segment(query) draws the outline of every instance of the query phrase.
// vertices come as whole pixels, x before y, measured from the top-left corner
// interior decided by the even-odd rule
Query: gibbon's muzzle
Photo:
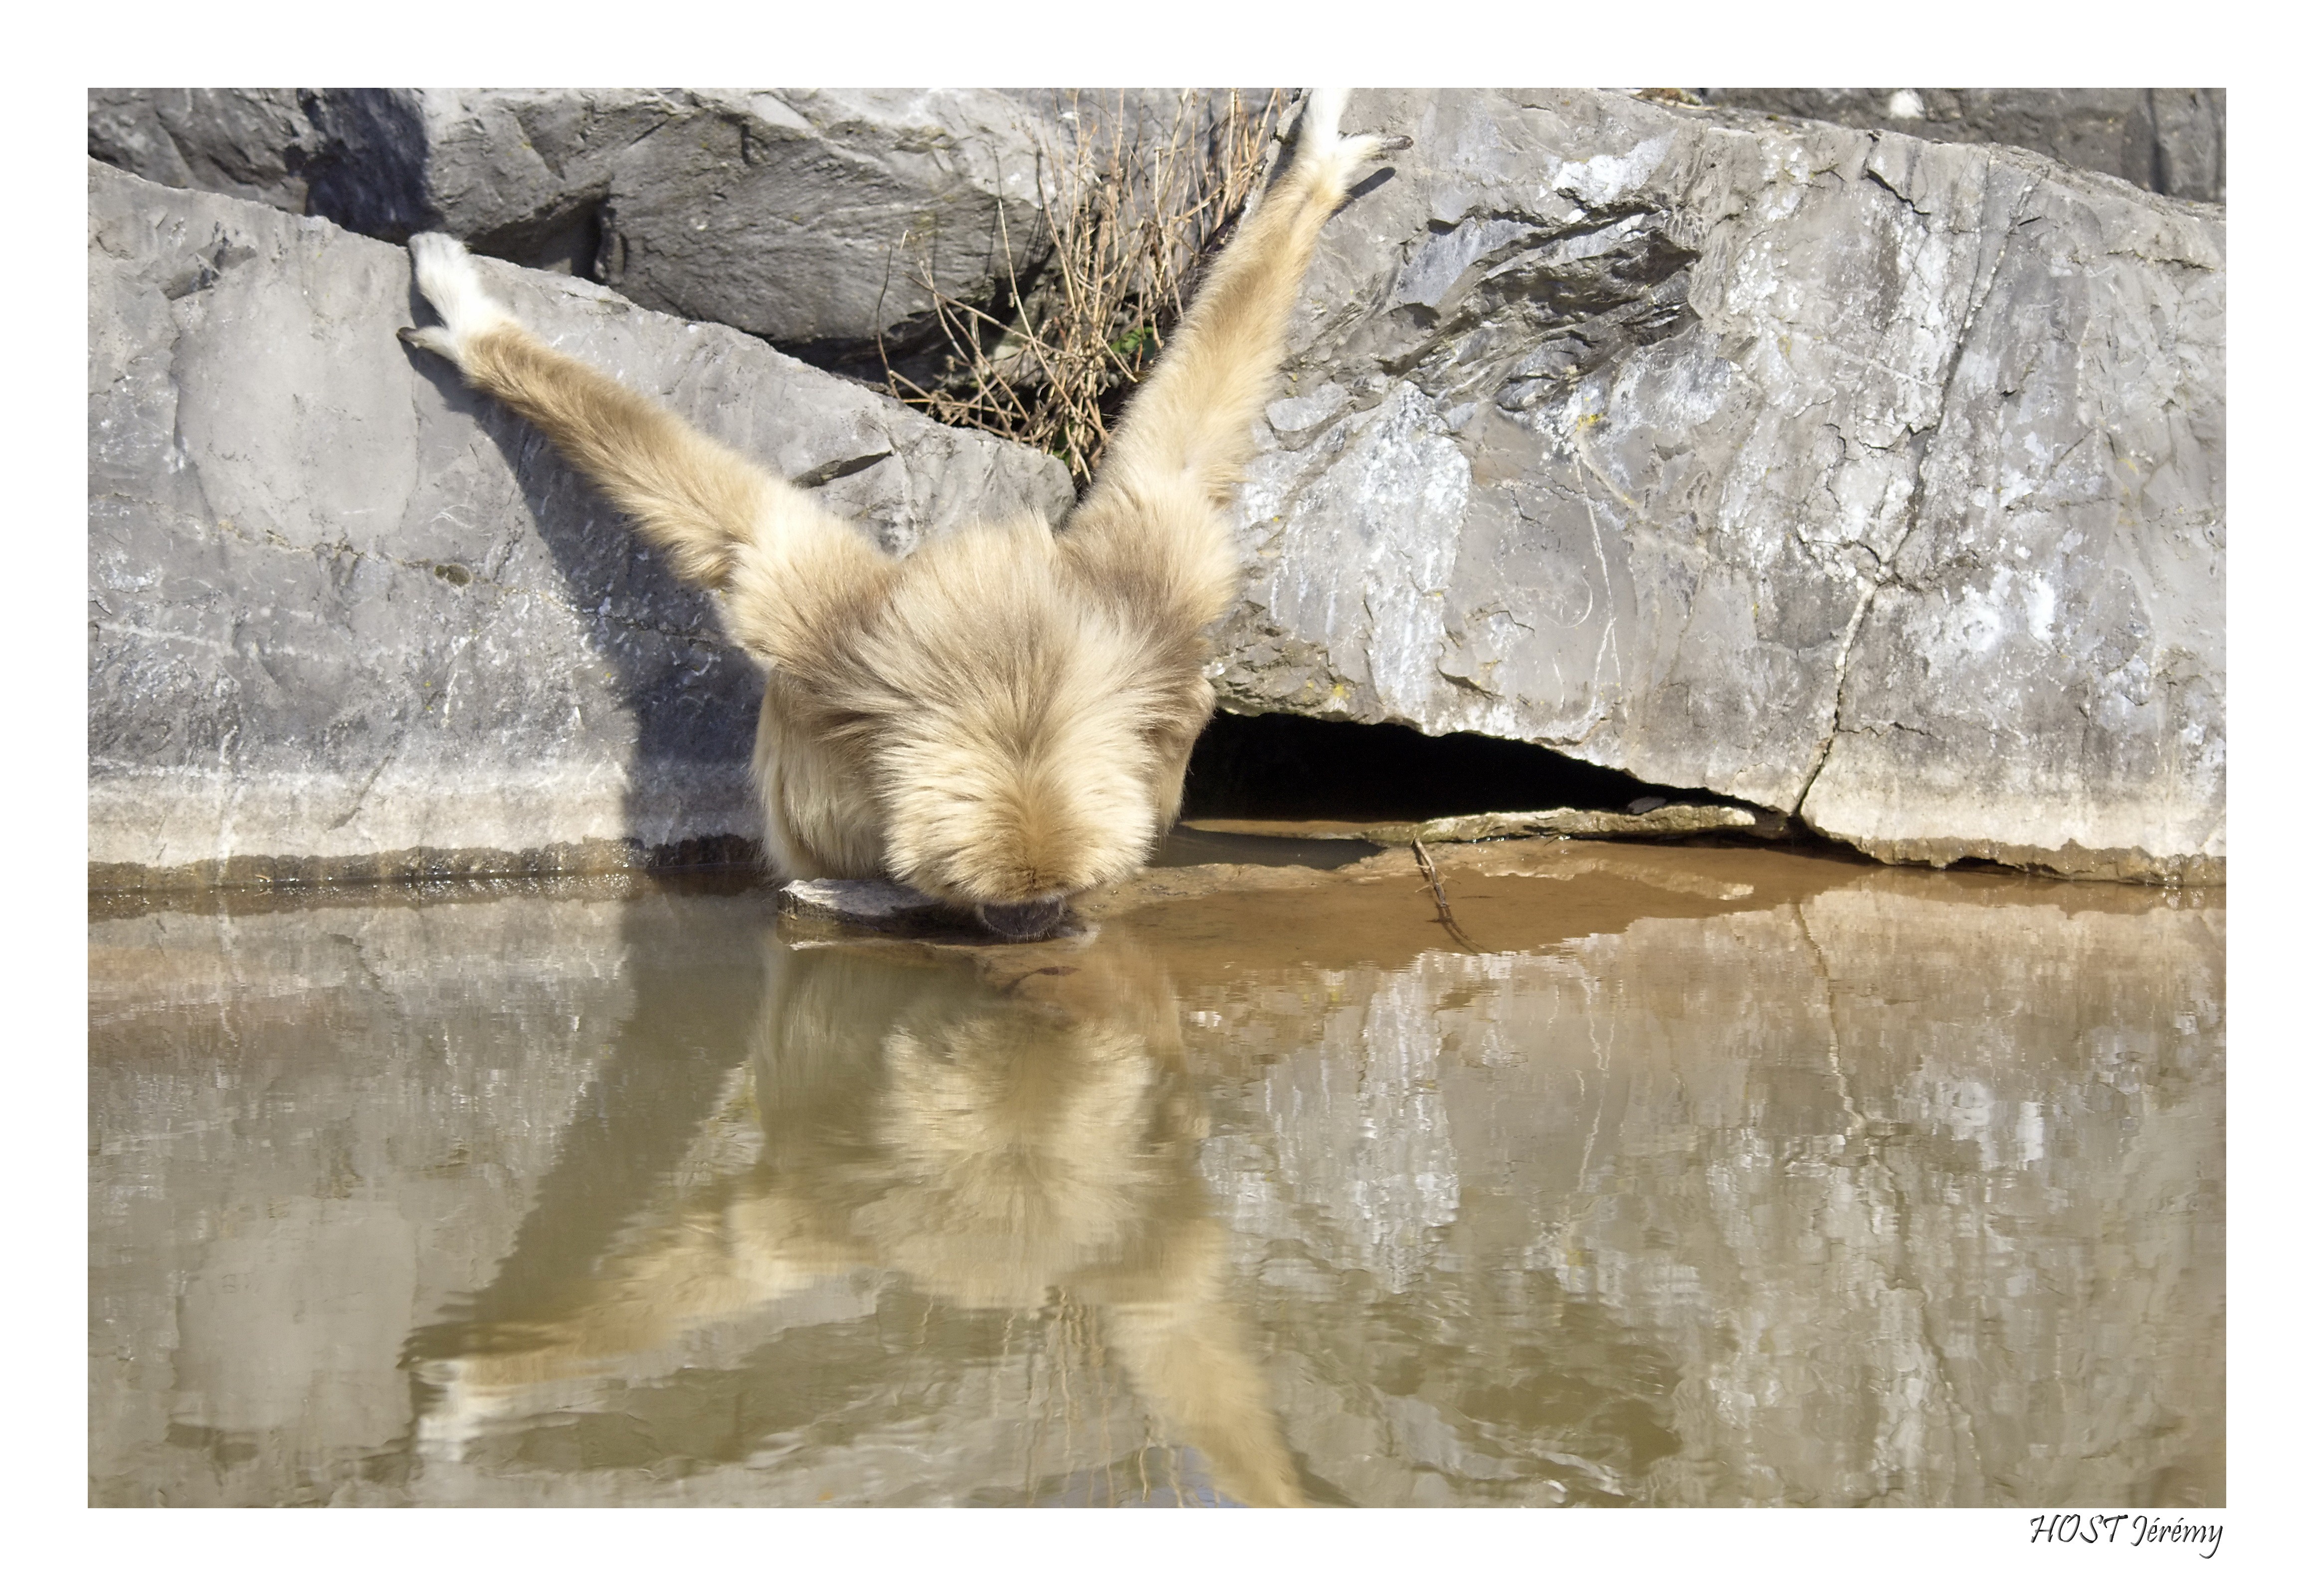
[[[984,925],[994,933],[1012,941],[1031,941],[1048,938],[1061,929],[1067,916],[1066,898],[1055,895],[1018,904],[985,904],[976,905],[975,913]]]

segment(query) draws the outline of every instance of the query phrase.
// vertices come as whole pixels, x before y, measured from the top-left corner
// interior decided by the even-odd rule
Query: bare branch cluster
[[[977,428],[1060,456],[1082,489],[1097,471],[1114,419],[1126,398],[1153,364],[1188,302],[1194,270],[1241,212],[1259,181],[1285,96],[1278,90],[1252,101],[1233,92],[1216,111],[1200,96],[1184,91],[1166,127],[1135,114],[1124,97],[1073,91],[1055,126],[1040,139],[1038,181],[1044,237],[1022,256],[1046,262],[1025,280],[1012,272],[1007,295],[993,307],[970,305],[938,290],[925,268],[918,276],[933,300],[944,348],[927,384],[901,375],[885,357],[887,385],[895,396],[944,423]],[[1009,236],[998,241],[1005,260],[1015,259]]]

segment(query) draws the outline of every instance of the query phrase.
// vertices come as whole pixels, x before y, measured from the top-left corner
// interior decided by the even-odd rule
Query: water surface
[[[1373,859],[1296,888],[1153,897],[1071,945],[950,949],[780,931],[771,893],[741,878],[91,903],[91,1501],[102,1503],[1862,1504],[2222,1505],[2224,1479],[2222,895],[1852,866],[1754,850],[1533,842],[1440,851],[1462,939],[1441,928],[1422,882]]]

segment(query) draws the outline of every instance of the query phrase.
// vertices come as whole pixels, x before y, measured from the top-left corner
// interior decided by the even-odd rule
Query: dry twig
[[[1439,921],[1457,941],[1475,955],[1485,952],[1462,930],[1455,920],[1449,905],[1436,869],[1423,843],[1417,839],[1411,845],[1417,861],[1426,881],[1438,910]]]

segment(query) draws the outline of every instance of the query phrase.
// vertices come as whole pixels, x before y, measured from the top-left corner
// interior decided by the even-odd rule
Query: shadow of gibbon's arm
[[[835,606],[879,590],[895,563],[852,525],[826,511],[806,493],[694,428],[664,408],[538,339],[486,293],[464,247],[445,234],[414,235],[410,243],[417,285],[443,318],[443,326],[403,331],[404,341],[450,358],[471,385],[499,401],[540,429],[562,456],[630,518],[641,536],[665,552],[682,580],[726,594],[734,639],[761,659],[775,663]]]

